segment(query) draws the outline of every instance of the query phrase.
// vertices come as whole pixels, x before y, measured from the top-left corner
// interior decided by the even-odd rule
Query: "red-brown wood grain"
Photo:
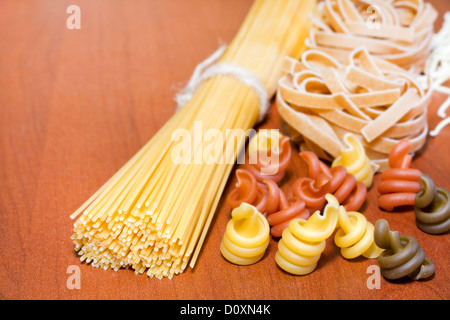
[[[373,186],[369,192],[365,216],[374,223],[379,218],[387,219],[393,229],[416,238],[436,267],[436,275],[429,281],[406,281],[389,282],[381,278],[381,289],[369,289],[367,268],[377,261],[360,258],[350,261],[343,259],[331,238],[316,270],[308,276],[298,277],[287,274],[277,267],[274,259],[277,243],[273,239],[264,258],[257,264],[243,267],[231,264],[222,258],[218,248],[231,212],[222,200],[212,223],[196,267],[171,279],[151,279],[144,275],[135,275],[131,270],[105,271],[80,262],[75,252],[71,239],[73,221],[68,216],[74,211],[151,138],[175,110],[174,95],[188,80],[195,66],[223,43],[230,43],[252,4],[252,0],[192,0],[146,1],[130,0],[18,1],[0,1],[0,299],[331,299],[450,299],[448,256],[450,235],[431,236],[416,228],[413,211],[386,213],[379,210],[376,204],[377,192]],[[414,159],[412,166],[430,175],[440,187],[450,188],[450,157],[449,152],[450,126],[437,137],[429,139],[425,149]],[[66,8],[73,3],[81,8],[81,30],[69,30],[66,26]],[[69,289],[67,268],[72,265],[81,266],[81,289]],[[439,122],[436,111],[446,96],[435,94],[428,114],[430,129]],[[274,105],[264,126],[287,130]],[[296,154],[288,173],[291,179],[305,171],[304,164]],[[441,14],[437,26],[441,26],[443,13],[450,8],[450,1],[432,0]],[[225,193],[229,191],[234,181],[234,174],[229,180]]]

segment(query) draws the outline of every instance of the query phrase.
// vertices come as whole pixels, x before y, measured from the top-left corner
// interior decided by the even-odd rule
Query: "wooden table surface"
[[[240,26],[251,5],[252,0],[189,0],[149,1],[127,0],[26,1],[2,0],[0,7],[0,299],[7,299],[329,299],[450,299],[448,258],[450,234],[434,236],[423,233],[415,225],[413,212],[386,213],[379,210],[376,204],[377,191],[373,188],[369,191],[368,205],[364,213],[371,222],[383,217],[389,221],[393,230],[415,237],[436,266],[436,274],[431,280],[417,282],[406,280],[391,282],[381,279],[380,289],[369,289],[366,283],[370,275],[366,270],[377,261],[360,258],[350,261],[344,260],[330,238],[316,270],[310,275],[297,277],[284,273],[275,263],[276,242],[272,240],[264,258],[257,264],[244,267],[231,264],[222,258],[219,247],[231,210],[221,203],[212,224],[196,267],[171,279],[151,279],[144,275],[136,275],[130,270],[113,271],[94,268],[79,261],[70,238],[74,221],[68,217],[74,211],[151,138],[175,110],[174,95],[188,80],[195,66],[215,50],[221,44],[230,42]],[[429,139],[425,149],[413,160],[413,166],[430,175],[440,187],[450,188],[450,158],[449,151],[450,127],[446,127],[438,137]],[[75,3],[81,8],[81,30],[70,30],[66,27],[67,7]],[[81,289],[69,289],[67,285],[70,265],[80,266]],[[429,113],[429,124],[432,129],[440,121],[435,112],[446,96],[435,94]],[[262,126],[285,129],[285,125],[272,105],[269,118]],[[436,24],[440,28],[443,12],[450,9],[450,1],[431,1],[442,14]],[[288,174],[295,175],[305,169],[296,153]],[[229,192],[233,179],[229,180],[225,193]]]

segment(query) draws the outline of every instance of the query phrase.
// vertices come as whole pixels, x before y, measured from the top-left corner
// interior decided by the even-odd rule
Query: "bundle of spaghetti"
[[[302,138],[300,149],[314,151],[321,159],[332,161],[341,155],[341,151],[344,147],[344,136],[350,132],[360,141],[376,172],[381,172],[388,168],[388,154],[399,140],[408,139],[411,143],[411,153],[419,150],[425,143],[428,131],[427,122],[427,109],[431,99],[431,93],[424,91],[413,74],[387,61],[371,55],[366,48],[362,47],[350,52],[348,64],[343,64],[330,55],[322,51],[311,49],[304,52],[300,61],[290,58],[286,58],[285,70],[288,74],[280,79],[277,97],[277,104],[280,115]]]
[[[378,199],[378,205],[386,211],[393,211],[395,207],[402,206],[414,205],[416,196],[421,189],[421,171],[409,167],[413,156],[408,154],[411,145],[409,140],[402,140],[393,148],[389,155],[389,162],[390,168],[385,171],[381,174],[381,181],[378,185],[378,190],[381,194]]]
[[[315,6],[315,1],[271,1],[257,0],[254,4],[237,34],[215,64],[220,72],[205,79],[199,84],[190,100],[172,116],[156,134],[109,180],[70,217],[75,218],[73,240],[81,260],[106,269],[133,268],[137,274],[147,272],[147,276],[160,278],[171,277],[184,271],[188,264],[193,267],[199,254],[229,175],[236,160],[237,153],[226,150],[241,150],[245,143],[245,136],[227,135],[227,130],[245,131],[253,127],[264,113],[264,107],[267,102],[260,98],[258,87],[264,87],[269,98],[275,93],[277,81],[282,74],[283,56],[298,56],[304,48],[304,40],[309,32],[309,15]],[[217,139],[204,146],[202,136],[198,140],[198,123],[204,132],[211,130],[219,131],[224,139]],[[183,143],[178,142],[183,137],[189,137]],[[203,161],[207,155],[211,161]]]
[[[356,180],[354,176],[347,172],[346,168],[340,165],[330,168],[322,161],[318,157],[316,154],[310,151],[302,151],[300,154],[301,158],[305,161],[308,167],[308,176],[298,178],[294,183],[292,189],[293,194],[305,201],[309,210],[320,210],[325,203],[325,197],[327,193],[332,194],[337,200],[348,211],[356,211],[361,208],[366,198],[367,193],[367,189],[364,183]]]
[[[432,5],[421,0],[388,1],[382,0],[325,0],[318,5],[318,13],[314,18],[314,27],[306,43],[309,48],[321,50],[331,55],[340,61],[345,63],[353,50],[361,46],[366,47],[370,53],[404,68],[416,73],[422,71],[429,54],[433,33],[433,26],[437,16],[437,12]]]

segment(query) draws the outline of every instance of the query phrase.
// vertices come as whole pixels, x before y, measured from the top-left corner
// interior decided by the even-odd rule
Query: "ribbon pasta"
[[[411,143],[411,153],[419,150],[425,143],[428,131],[427,122],[427,110],[432,94],[424,92],[414,76],[410,73],[394,64],[373,55],[364,47],[353,50],[350,54],[348,64],[343,64],[326,52],[311,49],[304,52],[299,62],[287,57],[284,67],[287,75],[280,79],[277,97],[278,110],[281,116],[298,134],[297,140],[301,139],[301,150],[311,150],[323,159],[332,161],[341,155],[341,150],[345,147],[344,136],[350,132],[361,142],[375,172],[381,172],[388,168],[388,155],[392,148],[402,139],[408,139]]]
[[[346,62],[354,49],[363,46],[373,55],[409,70],[422,71],[430,51],[430,47],[433,35],[433,25],[438,13],[432,5],[421,0],[386,1],[380,0],[363,1],[359,0],[354,1],[348,0],[325,0],[318,5],[318,14],[313,19],[314,28],[306,42],[308,48],[320,50],[331,55],[341,62]]]

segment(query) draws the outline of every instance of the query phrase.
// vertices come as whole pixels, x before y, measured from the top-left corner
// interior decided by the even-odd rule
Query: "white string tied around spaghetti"
[[[176,95],[175,100],[177,103],[177,110],[183,107],[193,96],[195,92],[202,82],[213,77],[223,75],[231,75],[247,86],[253,88],[259,100],[259,113],[258,122],[263,120],[270,106],[268,94],[264,86],[258,78],[258,77],[249,71],[241,67],[228,63],[217,63],[228,46],[223,45],[204,61],[197,65],[186,87],[183,89]]]

